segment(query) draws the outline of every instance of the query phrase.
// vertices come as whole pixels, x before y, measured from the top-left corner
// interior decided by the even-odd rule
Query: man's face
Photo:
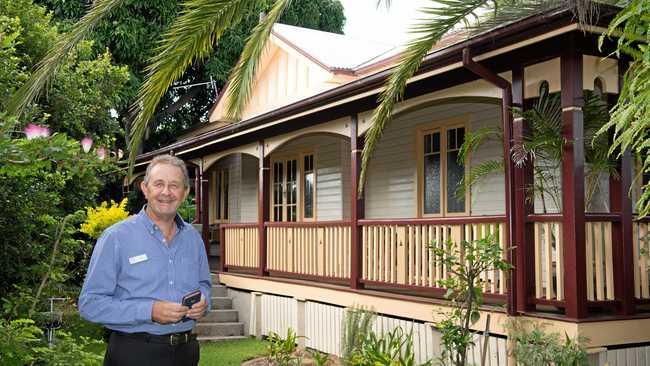
[[[184,185],[183,174],[180,168],[167,164],[158,164],[153,167],[149,176],[149,180],[146,184],[142,181],[141,187],[148,203],[147,207],[150,212],[160,218],[173,218],[176,214],[178,208],[187,195],[188,190]]]

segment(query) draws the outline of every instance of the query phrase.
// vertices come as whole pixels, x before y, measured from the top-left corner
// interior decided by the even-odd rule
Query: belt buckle
[[[181,343],[179,342],[175,342],[176,337],[175,339],[176,334],[170,334],[170,346],[175,346],[179,344]]]

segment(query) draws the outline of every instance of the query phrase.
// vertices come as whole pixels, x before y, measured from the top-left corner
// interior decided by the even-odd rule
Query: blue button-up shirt
[[[191,330],[194,325],[195,320],[188,320],[173,324],[159,324],[151,320],[153,302],[157,300],[181,303],[183,295],[199,288],[210,306],[211,284],[208,262],[202,239],[196,230],[178,216],[176,217],[177,231],[171,242],[167,245],[163,234],[146,214],[144,207],[139,213],[106,229],[95,246],[79,300],[79,310],[82,317],[92,322],[100,323],[113,330],[130,333],[137,332],[145,332],[153,334],[166,334]]]

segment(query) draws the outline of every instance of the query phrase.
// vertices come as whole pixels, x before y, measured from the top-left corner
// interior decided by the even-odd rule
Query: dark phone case
[[[195,304],[201,301],[201,291],[197,290],[185,295],[182,300],[182,305],[186,306],[190,308]]]

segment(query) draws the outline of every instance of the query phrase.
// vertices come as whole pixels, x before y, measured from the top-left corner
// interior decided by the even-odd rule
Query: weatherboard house
[[[618,174],[598,177],[598,189],[587,189],[585,177],[590,170],[583,146],[583,90],[595,91],[610,103],[615,102],[626,64],[598,49],[596,41],[607,25],[580,27],[569,10],[557,10],[508,24],[477,35],[451,34],[431,50],[409,83],[369,163],[364,190],[359,194],[360,156],[378,97],[400,54],[397,47],[277,23],[261,62],[251,98],[239,122],[226,118],[226,98],[219,97],[209,115],[209,123],[187,133],[167,147],[138,156],[136,169],[141,171],[155,155],[171,152],[186,161],[194,174],[198,221],[220,282],[227,287],[247,334],[285,333],[288,326],[299,332],[307,346],[338,354],[343,309],[356,305],[371,307],[380,315],[374,328],[384,330],[397,325],[412,329],[417,357],[422,361],[439,353],[439,334],[433,325],[447,305],[437,282],[450,274],[431,254],[430,243],[478,239],[492,234],[514,266],[510,271],[488,271],[482,277],[486,301],[476,328],[478,338],[488,330],[489,342],[477,342],[474,354],[487,344],[490,364],[506,364],[507,330],[503,327],[512,316],[545,323],[548,331],[585,336],[594,364],[650,365],[650,287],[647,255],[648,221],[636,219],[633,209],[635,160],[626,152],[617,163]],[[544,94],[561,94],[562,157],[553,172],[557,200],[529,195],[535,164],[513,165],[510,152],[514,142],[522,140],[532,126],[512,108],[528,109]],[[456,158],[467,134],[485,127],[503,130],[501,140],[487,140],[462,163]],[[473,166],[506,156],[504,167],[459,194],[455,188]]]

